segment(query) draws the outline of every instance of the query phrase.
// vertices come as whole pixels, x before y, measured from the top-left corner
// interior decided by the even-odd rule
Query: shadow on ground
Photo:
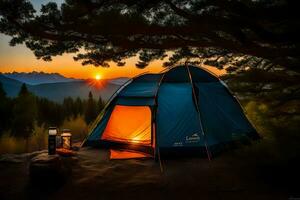
[[[84,148],[79,151],[76,157],[70,160],[72,171],[68,178],[62,182],[53,180],[49,181],[43,179],[34,183],[30,180],[29,171],[29,160],[30,156],[24,159],[16,160],[13,163],[8,160],[0,162],[0,199],[85,199],[167,199],[171,198],[176,199],[265,199],[286,199],[299,195],[290,191],[285,187],[279,187],[286,184],[284,182],[280,185],[273,185],[271,180],[277,177],[283,178],[286,171],[279,174],[276,168],[269,168],[269,174],[259,174],[266,169],[259,170],[259,166],[251,165],[234,152],[228,152],[219,156],[210,162],[205,158],[194,158],[174,160],[163,160],[163,174],[160,170],[159,164],[152,159],[140,160],[120,160],[110,161],[108,151],[104,150]],[[294,192],[299,188],[295,185]],[[278,179],[273,182],[278,182]]]

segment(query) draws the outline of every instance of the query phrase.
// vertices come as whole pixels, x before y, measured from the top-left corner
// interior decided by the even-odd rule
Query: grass
[[[254,142],[249,146],[243,146],[230,153],[229,157],[235,162],[243,162],[250,172],[255,174],[255,176],[260,176],[261,179],[273,187],[284,188],[291,194],[295,194],[299,195],[300,165],[300,134],[299,132],[300,116],[296,115],[291,116],[277,111],[270,103],[266,103],[259,100],[244,102],[244,107],[248,117],[255,126],[257,130],[262,137],[262,139],[256,142]]]
[[[0,154],[9,153],[18,153],[31,152],[39,150],[42,150],[47,148],[48,138],[48,127],[40,126],[36,125],[32,134],[30,137],[26,139],[22,138],[18,138],[10,136],[9,132],[4,133],[1,137],[0,140]],[[70,129],[72,132],[72,137],[73,141],[82,141],[87,134],[88,132],[88,127],[84,120],[82,116],[77,117],[69,119],[70,120],[65,120],[63,124],[59,129],[61,130],[64,128]]]
[[[27,138],[28,139],[22,138],[18,138],[11,136],[10,136],[9,132],[4,133],[0,139],[0,154],[7,153],[19,153],[30,152],[45,149],[47,145],[47,129],[46,131],[44,127],[41,127],[35,126],[34,132],[31,137]]]

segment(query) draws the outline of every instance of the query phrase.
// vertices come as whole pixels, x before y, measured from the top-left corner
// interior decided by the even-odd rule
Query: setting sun
[[[97,80],[99,80],[103,77],[99,74],[96,74],[95,79]]]

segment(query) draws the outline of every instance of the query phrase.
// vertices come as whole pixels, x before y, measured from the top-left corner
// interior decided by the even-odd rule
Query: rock
[[[58,155],[49,155],[46,153],[42,153],[37,155],[31,159],[31,163],[32,165],[47,164],[53,164],[57,162],[59,162],[60,158]]]
[[[16,154],[4,154],[0,156],[0,164],[1,162],[12,163],[22,163],[35,156],[43,153],[47,152],[47,150],[41,150],[43,151],[38,151],[30,153]]]
[[[272,68],[274,69],[272,70],[277,71],[284,71],[286,69],[283,67],[278,65]]]
[[[286,73],[290,76],[299,76],[300,74],[300,73],[290,70],[286,70]]]
[[[265,84],[262,88],[262,90],[271,90],[273,88],[272,85],[273,84]]]
[[[81,146],[82,142],[74,142],[72,145],[72,150],[75,151],[79,151]]]
[[[290,93],[290,89],[288,88],[286,88],[282,90],[283,93],[288,94]]]
[[[225,57],[220,57],[217,61],[218,63],[223,64],[228,63],[228,58],[224,56]]]
[[[46,183],[47,185],[52,184],[57,185],[57,183],[61,183],[65,181],[68,176],[71,172],[71,164],[69,164],[68,160],[65,160],[58,155],[48,155],[48,153],[42,153],[32,158],[29,165],[30,177],[32,182],[35,183],[41,183],[45,184]]]
[[[278,108],[278,112],[294,115],[299,114],[300,112],[300,104],[299,100],[293,100],[289,101],[282,105]]]
[[[27,158],[22,155],[10,154],[3,154],[5,155],[1,155],[0,159],[0,163],[21,163],[25,161],[26,159]]]

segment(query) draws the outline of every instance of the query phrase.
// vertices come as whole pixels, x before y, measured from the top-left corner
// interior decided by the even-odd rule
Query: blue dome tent
[[[207,71],[199,67],[191,66],[179,66],[158,74],[144,74],[134,78],[123,85],[115,94],[111,99],[96,121],[90,133],[82,145],[87,146],[94,146],[107,147],[121,149],[128,149],[142,151],[154,156],[166,152],[174,152],[179,155],[182,152],[204,152],[210,159],[210,154],[216,150],[218,146],[246,139],[256,139],[259,137],[256,131],[244,114],[242,108],[237,100],[230,92],[225,84],[216,77]]]

